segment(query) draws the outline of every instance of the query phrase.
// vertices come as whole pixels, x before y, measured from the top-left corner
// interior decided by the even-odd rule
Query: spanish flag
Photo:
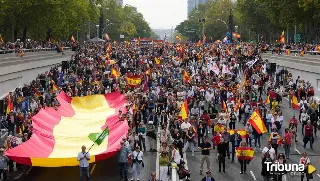
[[[292,100],[292,107],[297,110],[299,110],[300,109],[297,98],[295,95],[293,95]]]
[[[254,156],[254,152],[253,148],[247,147],[237,147],[236,150],[236,157],[241,160],[252,160]]]
[[[3,39],[1,33],[0,36],[0,43],[3,43]]]
[[[227,55],[230,55],[230,51],[229,47],[226,47],[226,51]]]
[[[127,76],[127,83],[129,87],[137,87],[141,85],[142,80],[141,76],[137,76],[137,75],[135,76]]]
[[[177,34],[176,36],[176,40],[177,38],[179,41],[183,41],[181,39],[181,36],[180,38]]]
[[[111,51],[111,44],[109,42],[107,49],[107,51]]]
[[[140,45],[141,40],[139,36],[138,40],[138,44],[140,47]]]
[[[150,75],[151,71],[149,67],[148,69],[145,73],[146,75]]]
[[[186,84],[187,82],[188,84],[190,77],[185,69],[183,72],[183,80]]]
[[[317,51],[320,52],[320,45],[317,46]],[[1,34],[0,36],[0,44],[1,42]]]
[[[222,100],[222,110],[227,111],[227,106],[224,100]]]
[[[53,92],[59,91],[58,90],[59,88],[58,87],[53,80],[51,81],[53,88]]]
[[[68,97],[63,91],[56,97],[61,105],[57,109],[49,108],[39,111],[33,118],[36,122],[32,122],[32,125],[35,130],[29,140],[14,148],[6,151],[6,155],[12,160],[20,164],[33,166],[46,167],[78,166],[79,162],[76,157],[78,154],[79,145],[85,145],[90,151],[89,163],[92,163],[104,160],[113,156],[115,152],[115,148],[119,148],[119,140],[127,135],[129,127],[127,121],[119,121],[119,110],[126,111],[126,97],[118,92],[102,95],[94,95],[82,97]]]
[[[261,134],[267,132],[267,130],[263,120],[262,119],[260,114],[257,108],[252,114],[251,117],[250,117],[248,122],[254,127],[259,134]]]
[[[280,37],[280,43],[285,43],[285,35],[284,31],[283,31]]]
[[[242,137],[240,138],[248,138],[249,137],[248,133],[244,130],[243,129],[239,130],[232,130],[229,129],[227,130],[231,136],[232,135],[236,132]]]
[[[188,118],[188,103],[186,99],[185,102],[182,104],[181,109],[181,117],[183,121],[185,119]]]
[[[116,77],[116,79],[120,77],[120,74],[116,68],[112,68],[111,74],[115,79]]]
[[[107,33],[105,34],[105,38],[108,42],[110,39]]]
[[[72,34],[71,41],[74,42],[76,41],[73,35]]]
[[[6,112],[8,114],[14,109],[13,104],[11,100],[10,93],[8,95],[7,105]]]
[[[158,65],[160,64],[160,60],[156,57],[153,59],[155,60],[155,64]]]
[[[201,41],[199,40],[196,45],[197,47],[201,46]]]
[[[268,95],[265,101],[265,103],[270,104],[270,96]]]

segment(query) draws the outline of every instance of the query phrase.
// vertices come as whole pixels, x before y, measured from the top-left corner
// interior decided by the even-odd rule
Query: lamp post
[[[235,32],[237,36],[238,30],[238,26],[236,24],[235,28]],[[234,37],[234,39],[238,41],[238,37]]]
[[[96,25],[97,31],[97,36],[96,36],[98,40],[99,36],[99,25]]]
[[[233,43],[233,37],[232,39],[233,31],[233,20],[232,9],[230,9],[229,21],[229,25],[230,37],[230,43]]]

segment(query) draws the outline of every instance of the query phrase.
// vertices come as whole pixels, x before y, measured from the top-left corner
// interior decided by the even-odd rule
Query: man
[[[271,143],[268,143],[266,147],[262,150],[262,155],[261,153],[262,159],[267,152],[268,152],[270,156],[270,158],[274,161],[276,157],[275,149],[271,147]]]
[[[161,181],[158,179],[156,179],[156,172],[152,172],[151,177],[152,178],[147,181]]]
[[[241,136],[238,132],[234,131],[236,132],[234,134],[230,136],[230,141],[232,145],[232,153],[231,153],[232,155],[231,160],[232,158],[231,163],[234,163],[235,154],[236,146],[237,148],[240,144],[242,140]]]
[[[313,125],[312,125],[310,120],[308,120],[306,125],[304,127],[304,139],[303,137],[304,146],[302,147],[306,148],[307,143],[310,142],[310,148],[313,149],[313,143],[314,139],[313,134],[313,129],[314,129]]]
[[[84,144],[82,147],[82,151],[78,153],[77,160],[79,161],[80,171],[80,181],[83,181],[83,172],[87,173],[86,174],[86,179],[87,177],[86,181],[89,181],[90,179],[89,162],[88,162],[90,159],[90,155],[87,151],[86,153],[86,147]]]
[[[201,162],[200,171],[200,175],[202,175],[204,161],[206,161],[208,171],[209,169],[210,171],[210,160],[209,158],[210,154],[210,150],[212,150],[211,144],[208,141],[206,136],[203,137],[203,142],[200,144],[199,149],[200,151],[201,149]]]
[[[190,123],[188,119],[185,119],[183,123],[181,123],[181,127],[180,125],[182,131],[183,131],[182,133],[182,137],[184,141],[183,143],[185,143],[186,135],[186,133],[192,125]]]
[[[206,173],[206,176],[200,181],[215,181],[215,180],[211,175],[211,171],[208,170]]]
[[[0,150],[0,178],[2,173],[3,175],[3,181],[7,181],[7,173],[8,167],[7,169],[8,161],[9,161],[8,157],[3,154],[4,153],[4,149],[2,147]]]
[[[118,156],[118,164],[120,171],[120,180],[122,180],[124,178],[125,181],[129,180],[127,178],[127,162],[128,156],[130,152],[130,150],[125,146],[125,142],[122,140],[120,143],[120,150]]]
[[[224,128],[222,136],[226,144],[225,143],[227,154],[228,159],[230,159],[229,143],[230,141],[230,133],[225,129]]]

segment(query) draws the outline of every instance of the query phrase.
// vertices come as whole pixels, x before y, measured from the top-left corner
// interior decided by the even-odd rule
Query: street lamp
[[[97,31],[97,36],[96,36],[98,40],[99,36],[99,25],[96,25]]]

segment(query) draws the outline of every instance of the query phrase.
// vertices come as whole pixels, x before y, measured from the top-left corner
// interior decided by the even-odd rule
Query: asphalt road
[[[314,66],[320,66],[320,56],[316,55],[305,55],[302,57],[300,57],[300,55],[295,56],[292,52],[290,55],[283,54],[281,55],[276,54],[272,54],[269,52],[266,53],[261,56],[265,59],[277,59],[277,60],[281,59],[281,61],[288,62],[288,63],[292,62],[304,64]]]
[[[261,161],[261,151],[255,151],[255,155],[254,158],[247,167],[247,174],[240,175],[240,165],[236,159],[234,163],[231,163],[231,160],[226,159],[226,173],[221,172],[220,174],[218,171],[218,164],[215,160],[215,150],[211,151],[210,162],[211,171],[214,178],[218,181],[232,181],[239,180],[258,181],[262,181],[261,170],[262,166]],[[306,149],[303,148],[303,145],[301,131],[301,123],[298,126],[298,136],[297,151],[291,150],[291,154],[288,163],[298,163],[301,157],[303,152],[306,152],[312,163],[315,167],[319,169],[313,175],[315,180],[320,180],[320,175],[316,175],[320,173],[320,159],[319,155],[320,151],[320,142],[318,137],[315,138],[315,142],[313,146],[314,151],[310,149],[308,144]],[[191,152],[187,152],[187,163],[188,167],[191,172],[191,180],[196,181],[201,180],[204,176],[199,175],[200,169],[200,161],[201,155],[200,151],[196,151],[194,158],[191,154]],[[283,113],[284,119],[284,126],[288,128],[288,123],[294,113],[298,118],[299,112],[289,107],[288,101],[283,97],[283,102],[280,106]],[[261,138],[261,148],[263,149],[266,145],[270,135],[264,134]],[[288,174],[287,176],[290,181],[300,181],[300,176]],[[244,127],[242,122],[235,125],[237,129]],[[284,153],[283,147],[278,147],[278,153]],[[204,165],[204,172],[206,169],[206,162]],[[264,94],[263,99],[267,98]]]
[[[49,51],[31,52],[26,52],[24,56],[22,57],[18,56],[14,53],[15,54],[8,54],[0,55],[0,67],[4,67],[8,66],[21,64],[26,63],[35,62],[45,60],[53,59],[66,56],[70,57],[70,56],[74,54],[74,52],[70,50],[66,50],[64,53],[66,54],[64,55],[60,54],[62,53],[58,53],[55,51]]]

